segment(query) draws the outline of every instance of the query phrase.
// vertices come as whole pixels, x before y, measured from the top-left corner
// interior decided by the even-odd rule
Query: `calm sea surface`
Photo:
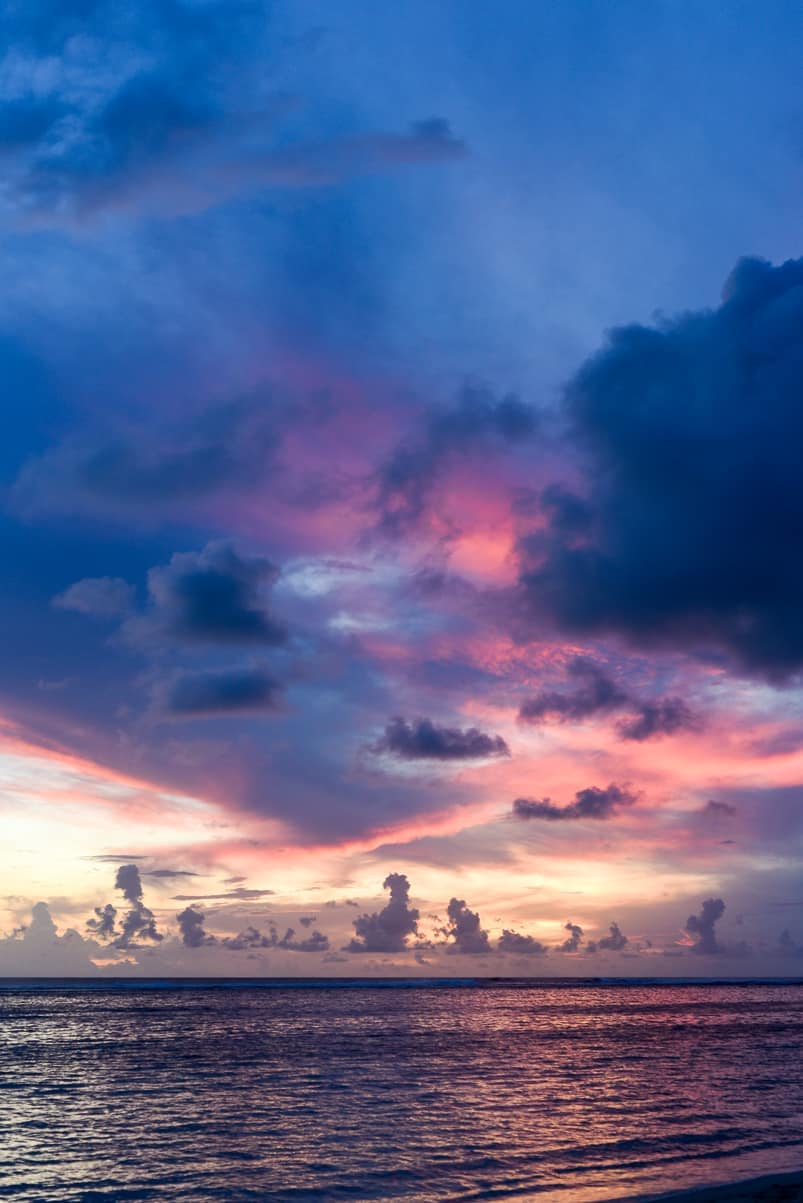
[[[579,1203],[803,1168],[803,986],[532,985],[485,984],[459,987],[371,988],[18,988],[0,989],[0,1198],[45,1201],[157,1200],[166,1203],[215,1200],[534,1200]]]

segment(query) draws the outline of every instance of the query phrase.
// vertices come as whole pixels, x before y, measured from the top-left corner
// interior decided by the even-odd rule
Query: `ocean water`
[[[22,983],[0,990],[0,1198],[42,1202],[144,1200],[177,1203],[223,1200],[393,1200],[440,1201],[506,1199],[586,1203],[803,1168],[803,986],[516,983],[335,988],[304,986],[151,987],[38,988]]]

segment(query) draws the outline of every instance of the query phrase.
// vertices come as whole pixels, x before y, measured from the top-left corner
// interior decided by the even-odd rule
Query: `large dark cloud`
[[[409,722],[399,716],[389,722],[382,737],[372,746],[372,750],[380,753],[385,752],[407,760],[468,760],[510,756],[509,748],[501,736],[487,734],[476,728],[462,729],[440,726],[428,719],[422,718]]]
[[[640,700],[587,656],[575,656],[568,661],[566,672],[573,687],[568,690],[544,689],[525,701],[520,708],[518,721],[533,725],[551,721],[579,721],[594,715],[627,710],[628,714],[617,723],[616,728],[620,738],[642,742],[654,736],[697,729],[700,720],[681,698],[669,697],[646,701]]]
[[[379,472],[378,503],[381,515],[381,529],[387,535],[401,535],[422,517],[430,492],[443,468],[454,458],[495,448],[514,445],[531,438],[538,426],[535,410],[512,395],[498,400],[481,388],[465,388],[453,408],[433,410],[428,417],[423,434],[419,439],[400,444]]]
[[[562,807],[553,804],[549,798],[541,799],[519,798],[514,801],[513,810],[515,817],[523,820],[540,819],[551,821],[606,820],[616,815],[622,808],[632,806],[638,799],[638,795],[624,786],[612,784],[605,788],[590,787],[577,791],[574,802]]]
[[[780,679],[803,666],[803,559],[792,552],[803,538],[803,487],[798,452],[803,436],[803,260],[776,266],[750,258],[739,262],[725,285],[721,305],[647,326],[633,325],[612,331],[605,346],[585,363],[567,388],[567,409],[573,440],[587,459],[587,488],[574,502],[575,523],[551,519],[548,530],[536,532],[522,543],[521,598],[527,620],[538,630],[551,621],[567,633],[584,636],[620,635],[638,646],[720,651],[741,669]]]
[[[356,935],[346,947],[345,951],[364,953],[370,952],[387,953],[403,951],[407,943],[407,937],[418,932],[419,911],[409,906],[410,886],[406,875],[392,872],[384,879],[383,888],[390,891],[390,901],[381,911],[359,916],[353,922]]]
[[[690,934],[696,937],[696,941],[692,946],[691,951],[705,955],[712,955],[720,953],[723,949],[717,938],[715,927],[725,910],[725,902],[720,898],[704,900],[699,914],[693,914],[687,919],[685,930]]]
[[[487,931],[482,928],[479,914],[470,910],[465,901],[453,897],[449,902],[447,909],[447,924],[443,931],[447,939],[446,951],[452,953],[474,955],[491,953],[491,949]]]
[[[238,671],[216,672],[212,671],[182,674],[172,681],[166,693],[165,706],[170,713],[181,716],[211,716],[223,714],[235,714],[275,709],[279,685],[268,673],[260,669],[244,669]]]

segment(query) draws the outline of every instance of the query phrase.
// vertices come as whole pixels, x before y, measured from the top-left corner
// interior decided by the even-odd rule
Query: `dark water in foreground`
[[[212,1200],[435,1200],[532,1199],[569,1203],[647,1193],[803,1167],[803,985],[630,986],[489,984],[459,988],[259,989],[13,989],[0,992],[0,1198],[41,1201],[157,1200],[161,1203],[205,1203]]]

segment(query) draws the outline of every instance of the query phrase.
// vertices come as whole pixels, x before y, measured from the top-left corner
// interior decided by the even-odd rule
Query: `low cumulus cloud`
[[[574,953],[579,951],[584,937],[583,927],[568,921],[563,927],[569,934],[567,938],[557,947],[556,951],[563,953]]]
[[[447,923],[443,930],[447,943],[446,952],[471,955],[491,953],[488,933],[481,926],[479,914],[470,910],[465,901],[454,897],[449,902],[447,909]]]
[[[637,647],[724,654],[738,670],[781,680],[803,667],[803,561],[788,550],[797,545],[803,522],[803,483],[795,450],[803,439],[803,411],[798,403],[803,387],[803,259],[775,267],[760,259],[743,259],[725,282],[720,306],[612,330],[603,347],[583,364],[566,389],[566,416],[573,440],[589,466],[582,494],[574,498],[581,523],[568,528],[545,509],[546,526],[522,540],[519,598],[525,623],[537,638],[550,623],[569,637],[621,636]]]
[[[700,725],[699,718],[681,698],[669,697],[648,701],[640,700],[587,656],[575,656],[568,662],[566,672],[572,687],[567,690],[548,689],[540,691],[520,705],[519,722],[537,726],[547,722],[576,722],[597,715],[625,710],[630,712],[616,724],[617,733],[622,739],[642,742],[658,735],[670,735],[685,730],[696,730]]]
[[[622,785],[610,784],[607,788],[590,787],[577,791],[573,803],[560,807],[548,799],[517,798],[513,804],[513,813],[516,818],[523,820],[539,819],[554,822],[588,820],[605,821],[617,815],[622,809],[632,806],[641,796]]]
[[[724,951],[718,940],[715,926],[725,912],[725,902],[720,898],[711,898],[703,902],[699,914],[689,915],[685,927],[686,932],[695,937],[695,941],[690,948],[692,952],[704,955],[715,955]]]
[[[143,940],[160,943],[164,937],[158,930],[153,912],[145,905],[140,870],[136,864],[130,863],[118,866],[115,879],[115,888],[121,891],[130,908],[122,915],[117,927],[118,912],[112,904],[95,908],[94,916],[87,921],[87,928],[98,938],[106,940],[115,948],[124,949],[135,947]]]
[[[379,471],[377,501],[380,513],[380,529],[386,535],[397,538],[416,525],[423,516],[430,493],[445,468],[457,458],[519,444],[534,437],[538,423],[536,412],[513,395],[496,400],[486,389],[466,387],[453,407],[430,411],[421,438],[400,444]]]
[[[617,922],[610,923],[609,935],[596,941],[589,941],[586,946],[587,952],[593,954],[599,951],[612,951],[619,952],[624,950],[629,942],[628,938],[621,930]]]
[[[358,953],[390,953],[403,951],[407,946],[407,937],[416,935],[418,931],[419,910],[409,906],[410,884],[405,874],[391,873],[384,879],[383,888],[390,892],[390,900],[381,911],[358,916],[353,922],[355,936],[343,950]]]
[[[530,935],[521,934],[512,930],[504,929],[497,943],[497,949],[499,953],[517,956],[542,956],[547,954],[549,948]]]
[[[408,721],[400,717],[395,717],[387,724],[383,736],[371,746],[375,753],[386,753],[405,760],[475,760],[510,756],[509,747],[501,736],[487,734],[474,727],[467,729],[452,728],[436,724],[425,718]]]

